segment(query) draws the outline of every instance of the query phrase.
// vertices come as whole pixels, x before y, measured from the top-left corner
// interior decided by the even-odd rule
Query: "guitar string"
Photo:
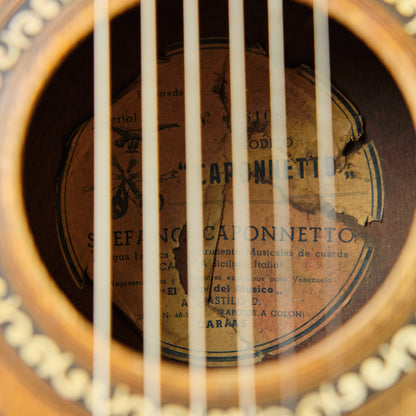
[[[245,47],[244,24],[244,7],[243,0],[229,0],[228,5],[229,9],[230,87],[231,109],[231,126],[233,194],[233,206],[234,224],[237,229],[248,229],[250,224],[249,201],[248,169],[247,134]],[[244,326],[239,324],[237,334],[239,401],[240,407],[247,416],[256,415],[255,377],[254,365],[252,361],[254,356],[253,319],[249,313]],[[235,237],[235,279],[236,287],[251,286],[251,257],[246,254],[250,252],[250,241],[244,238],[242,233],[237,233]],[[242,321],[246,308],[251,308],[252,302],[252,296],[251,291],[240,291],[236,293],[237,307],[237,323]]]
[[[95,235],[94,260],[93,321],[94,329],[93,362],[93,398],[92,412],[94,416],[105,416],[110,414],[109,406],[110,388],[110,349],[111,327],[111,282],[112,276],[111,257],[111,161],[110,118],[110,69],[109,46],[109,23],[108,0],[94,0],[94,141],[94,231]]]
[[[317,131],[318,161],[320,204],[320,215],[321,229],[336,230],[336,197],[333,134],[330,59],[329,25],[327,0],[315,0],[313,6],[314,34],[315,60],[316,127]],[[326,276],[330,273],[332,279],[336,281],[339,273],[339,263],[330,262],[328,258],[322,258],[321,272]],[[334,365],[328,367],[328,373],[337,374],[338,370],[342,370],[343,360],[338,360]],[[340,326],[340,319],[339,315],[333,321],[336,326]],[[330,293],[325,289],[325,296],[328,301],[332,298]],[[337,251],[336,241],[332,241],[332,249]],[[343,340],[338,336],[337,341],[341,345]]]
[[[142,0],[140,9],[141,33],[141,78],[142,100],[142,145],[143,239],[143,322],[144,397],[148,399],[145,403],[145,414],[160,414],[161,398],[160,310],[159,223],[159,169],[158,146],[158,115],[157,92],[157,42],[156,19],[156,0]]]
[[[270,132],[272,139],[272,160],[288,160],[287,141],[286,89],[285,84],[284,32],[283,7],[283,0],[268,0],[269,59],[270,95],[270,103],[271,123]],[[279,226],[290,228],[289,180],[287,175],[277,174],[273,178],[273,195],[274,223],[277,230]],[[293,295],[292,276],[292,256],[283,256],[280,258],[281,264],[279,275],[288,277],[286,292],[287,299],[291,300],[292,305],[287,306],[291,309],[295,308]],[[291,382],[285,381],[279,384],[281,397],[287,397],[297,391],[295,376]],[[289,320],[284,327],[279,325],[277,329],[279,337],[296,330],[294,321]],[[281,249],[285,252],[291,252],[291,240],[276,243],[276,251]],[[291,362],[294,369],[295,361],[294,349],[290,348],[284,360]],[[277,310],[279,306],[279,295],[276,295]]]
[[[93,408],[103,414],[102,403],[107,401],[97,399],[109,396],[109,356],[111,284],[111,237],[110,233],[111,205],[102,201],[110,201],[110,111],[108,6],[105,1],[95,0],[95,36],[94,58],[95,68],[101,68],[94,74],[95,86],[94,175],[95,179],[94,208],[94,228],[97,235],[97,243],[94,252],[94,368],[95,404]],[[143,113],[143,174],[143,222],[144,244],[143,262],[144,290],[144,387],[145,397],[151,397],[156,407],[160,409],[160,374],[159,271],[158,262],[159,244],[157,234],[159,228],[158,207],[158,183],[156,53],[155,3],[151,0],[143,0],[141,8],[142,75]],[[231,112],[233,155],[233,169],[234,221],[237,226],[244,227],[249,225],[247,150],[244,44],[244,29],[243,6],[241,2],[230,1],[229,5],[230,33]],[[316,81],[317,128],[320,172],[325,171],[322,161],[332,154],[332,120],[330,95],[323,93],[330,91],[329,70],[329,53],[325,55],[325,45],[329,45],[327,23],[324,12],[319,7],[326,7],[324,0],[314,3],[315,39],[315,64],[317,73],[322,74]],[[247,351],[253,351],[252,325],[247,325],[248,330],[239,329],[238,348],[240,403],[248,414],[255,414],[254,367],[245,363]],[[251,268],[249,257],[240,255],[250,250],[249,243],[236,235],[236,283],[243,284],[250,280]],[[335,185],[330,176],[320,175],[321,206],[328,202],[322,195],[334,194]],[[287,137],[277,132],[286,132],[286,122],[274,114],[272,138]],[[284,103],[273,103],[273,97],[285,96],[276,92],[283,86],[272,85],[274,77],[271,70],[271,106],[284,109]],[[195,132],[200,131],[199,119],[188,110],[187,120],[199,120],[193,125],[188,127],[187,137],[195,137]],[[188,269],[194,276],[192,268],[202,264],[202,248],[198,258],[188,254]],[[276,209],[275,215],[276,223],[289,219],[288,212]],[[201,335],[190,342],[190,349],[201,349]],[[194,394],[194,409],[199,408],[202,402],[199,389]],[[335,225],[335,218],[322,215],[321,224]],[[191,368],[197,369],[195,376],[200,377],[201,363],[192,363],[193,359],[190,353]],[[197,222],[199,217],[202,230],[201,208],[198,213],[190,215],[188,221]],[[203,203],[197,198],[191,203],[190,196],[188,209]],[[197,243],[202,233],[193,235],[188,237]],[[192,315],[201,317],[201,308],[196,307]],[[199,101],[199,96],[188,96],[188,102]],[[196,82],[188,75],[185,82],[189,85]],[[282,71],[282,64],[275,66],[271,63],[271,68]],[[238,304],[251,303],[251,299],[243,299]],[[193,186],[187,174],[187,188]],[[194,275],[204,278],[201,269]],[[238,307],[237,315],[241,317],[242,307]],[[190,43],[186,46],[191,51],[195,46]],[[279,149],[282,143],[276,143],[274,149]],[[200,173],[200,162],[195,170]],[[237,294],[242,298],[251,295]],[[201,261],[189,261],[192,257]],[[201,179],[197,183],[200,190]],[[189,92],[195,88],[186,88]],[[286,185],[282,183],[282,192]],[[200,191],[192,195],[201,195]],[[276,51],[271,56],[282,52]],[[197,142],[188,140],[190,144]],[[333,196],[332,207],[335,201]]]
[[[207,410],[206,397],[206,358],[205,325],[200,325],[201,322],[205,322],[205,297],[210,294],[204,292],[203,225],[202,176],[201,168],[202,162],[201,123],[200,117],[201,111],[200,78],[199,40],[199,19],[198,0],[184,0],[183,5],[184,23],[184,60],[185,104],[185,135],[186,157],[186,212],[187,234],[188,311],[189,357],[190,387],[190,414],[195,415],[205,415]]]

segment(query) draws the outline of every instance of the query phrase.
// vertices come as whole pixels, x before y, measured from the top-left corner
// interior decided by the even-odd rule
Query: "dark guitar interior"
[[[358,39],[340,24],[330,20],[331,69],[333,84],[353,102],[364,119],[365,127],[364,142],[374,140],[380,156],[385,186],[385,206],[383,222],[368,224],[365,229],[377,248],[370,270],[351,300],[330,328],[335,331],[337,325],[349,319],[372,297],[391,269],[406,239],[416,200],[416,190],[414,183],[416,152],[414,128],[402,96],[388,72],[373,53]],[[92,320],[92,282],[79,290],[71,278],[60,250],[56,228],[56,179],[68,137],[75,128],[92,116],[93,94],[92,36],[88,36],[66,59],[50,80],[39,100],[27,136],[23,169],[25,199],[28,219],[41,256],[53,278],[72,303],[87,319]],[[117,96],[138,77],[140,66],[140,18],[138,9],[134,9],[112,20],[112,81],[113,95]],[[313,46],[313,23],[311,10],[294,2],[285,1],[285,30],[286,66],[296,67],[302,64],[314,67]],[[161,57],[169,44],[182,42],[182,2],[175,0],[158,1],[158,49]],[[200,37],[227,37],[228,27],[227,3],[219,0],[200,1]],[[246,41],[248,45],[258,43],[266,49],[268,44],[267,5],[265,1],[247,0],[245,5]],[[140,334],[129,323],[117,308],[113,308],[113,338],[135,349],[141,349]],[[303,348],[323,337],[328,331],[321,331]],[[354,151],[356,144],[347,148],[345,152]]]

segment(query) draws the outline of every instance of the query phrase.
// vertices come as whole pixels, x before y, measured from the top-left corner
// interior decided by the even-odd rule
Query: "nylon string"
[[[283,7],[282,0],[268,0],[269,55],[270,87],[271,136],[272,140],[272,160],[288,160],[287,143],[286,89],[285,84],[284,32]],[[274,222],[276,229],[281,226],[289,229],[291,224],[290,215],[290,205],[289,182],[287,175],[280,174],[273,178],[273,194]],[[289,284],[287,288],[287,298],[291,300],[294,308],[294,302],[292,282],[292,260],[290,256],[285,256],[280,259],[282,263],[281,274],[289,277]],[[296,381],[290,383],[286,381],[280,384],[281,397],[292,395],[297,390]],[[278,336],[282,336],[295,330],[294,321],[289,321],[283,332],[278,326]],[[291,240],[288,241],[276,242],[276,248],[291,252]],[[284,360],[292,362],[293,367],[295,367],[295,358],[293,348]],[[278,306],[278,297],[276,301]]]
[[[332,163],[334,158],[333,153],[333,136],[332,113],[331,85],[330,62],[328,8],[327,0],[315,0],[313,9],[314,21],[315,70],[316,86],[316,118],[318,153],[318,163],[320,202],[321,225],[321,229],[336,229],[336,213],[335,209],[336,205],[335,168]],[[324,276],[328,275],[330,262],[327,258],[323,258],[322,268],[322,272]],[[339,272],[337,266],[336,270],[331,270],[331,278],[336,280]],[[338,361],[338,365],[342,369],[342,361]],[[338,336],[338,341],[342,344],[342,338]],[[330,369],[336,374],[337,369],[333,368]],[[337,250],[335,241],[334,245],[333,249]],[[330,300],[330,294],[328,294],[326,299]]]
[[[111,253],[111,145],[110,122],[110,69],[109,46],[109,16],[107,0],[94,0],[94,7],[94,233],[95,237],[94,250],[94,276],[93,309],[94,338],[93,357],[93,393],[92,412],[94,416],[105,416],[110,414],[109,406],[110,388],[110,349],[111,327],[111,282],[112,278]]]
[[[186,201],[187,235],[187,267],[188,273],[189,351],[190,391],[190,414],[195,415],[206,415],[206,386],[205,327],[200,325],[200,322],[205,322],[205,297],[210,294],[204,292],[203,233],[202,177],[201,170],[202,160],[201,127],[200,115],[201,113],[199,41],[199,22],[198,0],[184,0],[184,65],[185,87],[185,126],[186,168]]]
[[[145,415],[160,414],[161,396],[161,382],[160,367],[161,363],[160,348],[160,308],[159,225],[159,178],[158,135],[157,72],[156,0],[141,0],[141,74],[142,102],[142,170],[143,180],[142,184],[143,202],[143,320],[144,395],[146,397],[145,408]]]
[[[250,224],[249,205],[247,134],[246,101],[244,15],[244,6],[242,0],[229,0],[230,73],[231,105],[231,121],[233,196],[233,204],[234,224],[239,230],[248,229]],[[250,416],[256,414],[255,379],[254,364],[252,363],[254,346],[253,329],[253,317],[249,314],[245,317],[246,326],[238,328],[237,338],[238,360],[239,399],[240,407],[245,414]],[[251,257],[246,254],[250,252],[250,242],[243,237],[243,233],[237,233],[235,237],[235,278],[236,286],[251,286]],[[252,295],[250,291],[236,293],[237,307],[237,319],[241,319],[244,315],[246,308],[252,304]]]
[[[108,0],[94,0],[94,231],[95,235],[94,260],[94,318],[93,415],[109,415],[108,401],[110,396],[111,282],[112,278],[111,255],[111,138],[110,129],[111,109]],[[144,382],[144,393],[154,404],[157,413],[160,408],[160,371],[159,224],[157,96],[156,21],[155,0],[141,0],[142,91],[143,175],[143,234]],[[206,411],[205,331],[197,323],[204,320],[205,307],[202,230],[203,226],[202,204],[199,48],[198,5],[194,0],[184,0],[186,156],[187,164],[187,210],[188,268],[190,279],[189,315],[190,335],[189,345],[190,353],[189,359],[191,379],[191,399],[191,413],[203,415]],[[234,222],[241,229],[249,227],[249,206],[245,70],[244,19],[243,4],[241,0],[229,0],[231,114],[233,174]],[[332,115],[327,7],[327,0],[314,0],[314,22],[318,159],[321,211],[321,227],[336,227],[336,212],[326,207],[335,207],[335,184],[333,175],[324,175],[328,159],[333,156]],[[282,11],[281,2],[269,0],[269,34],[271,109],[271,131],[273,143],[273,159],[287,157],[286,144],[286,119]],[[255,414],[254,366],[249,364],[254,345],[252,318],[245,328],[239,328],[238,345],[239,396],[240,405],[247,415]],[[250,243],[237,233],[235,243],[236,285],[251,285],[251,270],[250,257],[243,254],[250,251]],[[275,224],[290,224],[288,182],[275,178],[274,185]],[[243,304],[251,304],[251,292],[237,294],[237,317],[244,314]],[[291,275],[290,260],[285,262],[285,270]]]

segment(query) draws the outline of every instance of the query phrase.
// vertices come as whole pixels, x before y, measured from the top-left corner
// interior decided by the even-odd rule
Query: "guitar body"
[[[0,7],[0,370],[3,380],[0,389],[0,415],[88,415],[91,411],[93,327],[92,323],[92,281],[87,279],[82,290],[76,284],[62,252],[57,229],[57,182],[73,131],[93,116],[93,92],[92,43],[93,11],[91,1],[81,0],[5,0]],[[336,318],[297,345],[292,355],[275,356],[255,365],[255,388],[259,409],[266,415],[300,416],[313,414],[334,415],[413,415],[416,411],[416,290],[416,224],[414,218],[416,195],[414,184],[416,153],[414,124],[416,117],[416,4],[399,0],[329,0],[332,83],[357,107],[365,123],[364,144],[375,143],[383,178],[384,212],[381,221],[365,224],[366,237],[375,251],[368,269],[351,296],[343,299],[342,309]],[[111,415],[142,415],[144,406],[142,341],[140,330],[130,322],[122,308],[113,306],[113,340],[111,344]],[[115,100],[139,79],[140,55],[139,1],[134,0],[110,0],[112,23],[112,87]],[[311,1],[285,2],[286,67],[314,66]],[[187,365],[168,358],[162,360],[162,386],[163,415],[188,414],[190,381]],[[238,406],[238,380],[236,368],[208,368],[207,375],[208,406],[212,415],[225,414]],[[182,42],[182,2],[158,1],[158,52],[162,57],[172,44]],[[252,0],[246,4],[246,44],[267,49],[267,3]],[[217,0],[200,4],[202,38],[227,38],[227,4]],[[345,148],[344,155],[355,150]]]

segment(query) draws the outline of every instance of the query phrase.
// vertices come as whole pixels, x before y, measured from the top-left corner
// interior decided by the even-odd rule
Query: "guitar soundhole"
[[[334,164],[343,208],[336,211],[337,223],[333,231],[318,230],[319,207],[303,197],[311,191],[301,180],[311,173],[310,185],[316,177],[313,153],[302,154],[302,146],[309,147],[315,143],[300,143],[296,135],[287,134],[288,152],[292,157],[291,199],[290,207],[293,223],[283,228],[273,226],[270,220],[270,201],[259,203],[259,192],[271,196],[256,186],[267,188],[270,156],[269,115],[267,103],[248,109],[249,148],[253,170],[250,192],[256,203],[252,205],[252,224],[247,236],[251,243],[253,305],[246,308],[255,318],[258,345],[268,344],[261,352],[261,360],[278,359],[288,352],[299,351],[314,344],[335,331],[363,308],[386,278],[399,254],[408,233],[416,200],[414,182],[415,136],[408,110],[392,78],[372,52],[342,25],[330,20],[331,67],[334,103],[340,101],[345,120],[358,120],[357,110],[364,123],[363,130],[356,126],[350,127],[358,137],[343,144]],[[92,282],[89,258],[79,251],[92,252],[94,240],[91,230],[79,244],[70,224],[73,220],[63,203],[78,205],[82,231],[89,228],[93,215],[88,210],[93,188],[81,174],[79,194],[64,193],[71,187],[71,163],[90,145],[77,128],[90,129],[93,104],[92,36],[89,36],[64,60],[46,86],[34,112],[24,151],[23,178],[27,215],[39,252],[53,279],[81,314],[92,321]],[[233,278],[233,231],[229,200],[228,149],[219,142],[229,140],[228,69],[214,65],[215,60],[225,62],[228,31],[226,2],[216,0],[200,4],[200,28],[202,43],[201,60],[215,68],[202,74],[214,83],[201,87],[208,101],[203,103],[202,126],[216,133],[202,133],[208,138],[203,157],[206,162],[203,172],[209,195],[224,197],[221,204],[205,203],[205,212],[212,222],[205,224],[205,247],[211,273],[206,297],[211,316],[203,324],[212,338],[221,337],[228,324],[234,331],[239,324],[235,317],[233,304],[237,291]],[[128,264],[141,264],[140,225],[127,225],[141,214],[140,171],[140,112],[133,104],[129,108],[129,91],[139,92],[140,44],[139,9],[133,9],[112,21],[112,86],[116,109],[123,108],[123,112],[114,112],[112,124],[115,143],[113,210],[113,268],[122,275],[114,279],[113,288],[122,297],[121,282],[133,282]],[[168,309],[161,311],[162,325],[169,327],[187,316],[183,304],[189,294],[186,261],[186,226],[177,207],[184,202],[184,190],[175,193],[185,174],[186,162],[183,158],[183,108],[177,107],[168,114],[169,100],[183,99],[181,75],[174,73],[160,83],[167,88],[159,92],[160,120],[161,160],[170,162],[169,168],[161,164],[160,214],[161,218],[161,289]],[[296,69],[291,82],[305,92],[314,79],[313,30],[312,11],[308,8],[287,0],[285,7],[285,65]],[[247,68],[248,104],[268,95],[266,90],[254,89],[253,67],[264,69],[267,62],[268,35],[266,1],[246,1],[246,40],[249,62],[255,62]],[[158,51],[169,63],[160,63],[160,73],[165,75],[181,53],[179,44],[183,41],[181,1],[158,1]],[[142,349],[140,310],[120,306],[121,302],[113,308],[113,338],[134,349]],[[273,335],[274,325],[310,328],[287,338],[287,348]],[[230,354],[221,344],[209,365],[224,365]],[[334,271],[316,274],[313,269],[323,258],[338,270],[338,282]],[[187,360],[174,349],[167,351],[165,359]],[[285,275],[282,264],[291,257],[293,275]],[[277,251],[273,245],[280,241],[289,243],[288,253],[282,244]],[[321,296],[325,290],[334,293],[327,303]],[[293,117],[296,103],[287,102]],[[271,292],[278,299],[276,304],[267,297]],[[174,151],[178,154],[163,155],[163,150]],[[292,296],[287,302],[289,282]],[[304,123],[301,113],[297,124]],[[136,289],[139,284],[125,283]]]

